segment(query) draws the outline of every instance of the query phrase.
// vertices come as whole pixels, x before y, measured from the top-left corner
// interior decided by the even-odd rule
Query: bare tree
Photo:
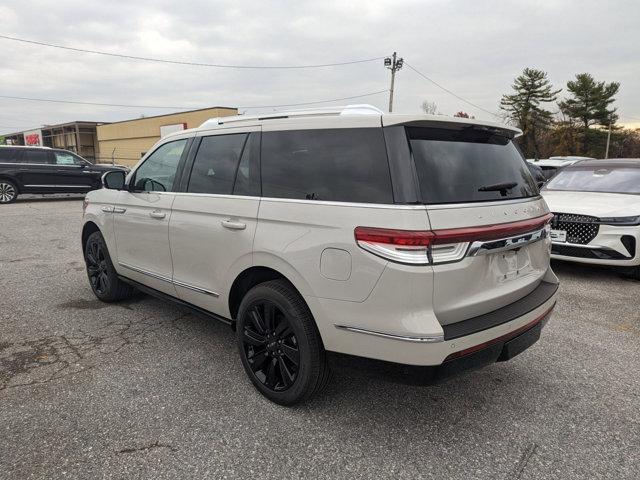
[[[438,108],[436,103],[426,100],[422,102],[422,110],[427,114],[429,114],[434,115],[439,114]]]

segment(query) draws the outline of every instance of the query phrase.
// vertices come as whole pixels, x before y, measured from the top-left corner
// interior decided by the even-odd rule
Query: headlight
[[[603,224],[622,226],[631,226],[640,225],[640,216],[628,216],[624,217],[600,217],[600,223]]]

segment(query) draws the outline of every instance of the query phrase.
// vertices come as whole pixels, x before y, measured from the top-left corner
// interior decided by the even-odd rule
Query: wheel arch
[[[265,266],[256,266],[254,265],[242,271],[235,279],[230,289],[228,299],[228,305],[231,318],[235,320],[242,300],[249,290],[259,284],[272,280],[280,279],[285,280],[302,298],[302,293],[288,277],[279,271],[273,268]]]
[[[97,224],[92,221],[88,221],[83,225],[81,240],[82,238],[82,248],[83,254],[85,253],[86,243],[90,235],[95,232],[100,230]]]
[[[21,192],[22,187],[20,183],[17,179],[5,173],[4,174],[0,173],[0,180],[5,180],[10,182],[16,187],[17,193],[18,194],[22,193]]]

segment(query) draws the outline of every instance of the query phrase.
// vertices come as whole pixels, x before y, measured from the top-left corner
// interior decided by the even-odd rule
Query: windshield
[[[633,194],[640,194],[640,167],[632,166],[613,166],[581,165],[564,169],[553,178],[546,186],[546,190],[576,191]]]
[[[478,129],[471,127],[459,130],[407,127],[423,199],[430,204],[473,202],[505,200],[537,196],[539,192],[536,184],[521,154],[511,140],[494,131]]]

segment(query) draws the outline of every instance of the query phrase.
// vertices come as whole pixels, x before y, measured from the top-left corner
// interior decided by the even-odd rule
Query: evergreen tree
[[[522,74],[517,77],[512,86],[515,93],[503,96],[499,107],[506,112],[508,117],[524,132],[521,140],[525,154],[537,158],[540,154],[538,140],[541,133],[548,128],[552,120],[552,112],[543,108],[544,104],[556,101],[558,93],[562,90],[554,90],[544,71],[530,68],[525,68]]]
[[[590,131],[590,126],[608,126],[610,122],[614,125],[618,118],[615,107],[610,106],[615,100],[614,96],[618,93],[620,85],[617,81],[608,84],[604,82],[597,82],[590,73],[576,74],[576,79],[567,82],[567,89],[572,96],[558,104],[564,114],[582,127],[582,149],[584,154],[590,150],[590,144],[595,132]]]

